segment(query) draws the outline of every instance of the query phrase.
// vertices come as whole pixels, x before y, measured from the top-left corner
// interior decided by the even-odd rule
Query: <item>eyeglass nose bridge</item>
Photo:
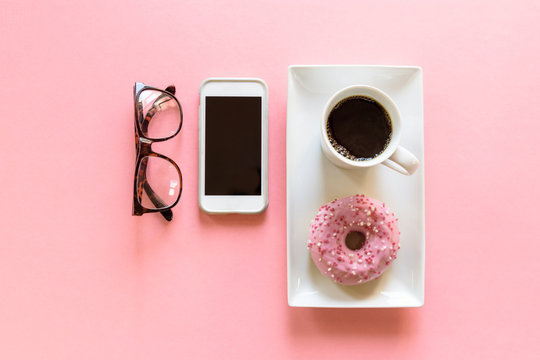
[[[143,156],[153,152],[151,147],[153,142],[150,140],[140,136],[138,137],[139,143],[138,141],[139,147],[138,151],[141,156]]]

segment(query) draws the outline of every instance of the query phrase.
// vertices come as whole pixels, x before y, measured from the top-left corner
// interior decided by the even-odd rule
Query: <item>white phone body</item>
[[[268,94],[266,83],[262,79],[248,78],[210,78],[203,81],[200,88],[199,123],[199,207],[207,213],[258,213],[264,211],[268,204],[268,122],[267,118]]]

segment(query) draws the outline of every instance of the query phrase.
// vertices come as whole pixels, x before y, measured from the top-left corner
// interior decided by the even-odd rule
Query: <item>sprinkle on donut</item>
[[[357,195],[331,201],[322,206],[312,222],[307,246],[311,253],[314,263],[323,274],[335,282],[345,285],[357,285],[378,278],[388,267],[395,258],[399,249],[399,232],[395,215],[379,201],[362,195]]]

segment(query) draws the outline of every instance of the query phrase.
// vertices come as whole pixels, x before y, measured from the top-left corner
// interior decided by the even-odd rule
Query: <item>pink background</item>
[[[540,237],[533,227],[538,223],[540,107],[540,7],[536,1],[406,1],[147,1],[2,1],[0,15],[0,98],[2,127],[0,149],[0,359],[205,359],[375,358],[426,359],[539,358],[539,305]],[[424,74],[426,203],[426,305],[420,309],[346,310],[288,308],[286,297],[286,208],[285,149],[287,66],[291,64],[375,64],[423,66]],[[251,76],[263,78],[269,86],[270,206],[264,214],[255,216],[208,216],[197,207],[197,113],[199,84],[208,76]],[[185,179],[183,195],[170,224],[156,215],[130,216],[134,165],[132,87],[135,80],[162,87],[174,82],[185,113],[184,128],[166,152],[180,164]]]

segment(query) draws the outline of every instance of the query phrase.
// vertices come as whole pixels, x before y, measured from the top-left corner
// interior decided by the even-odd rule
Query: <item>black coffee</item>
[[[377,102],[369,97],[359,96],[353,96],[344,99],[337,104],[332,110],[329,115],[327,125],[327,130],[330,142],[337,152],[343,156],[352,160],[366,160],[374,158],[383,152],[386,148],[391,138],[392,128],[390,117],[387,111]]]

